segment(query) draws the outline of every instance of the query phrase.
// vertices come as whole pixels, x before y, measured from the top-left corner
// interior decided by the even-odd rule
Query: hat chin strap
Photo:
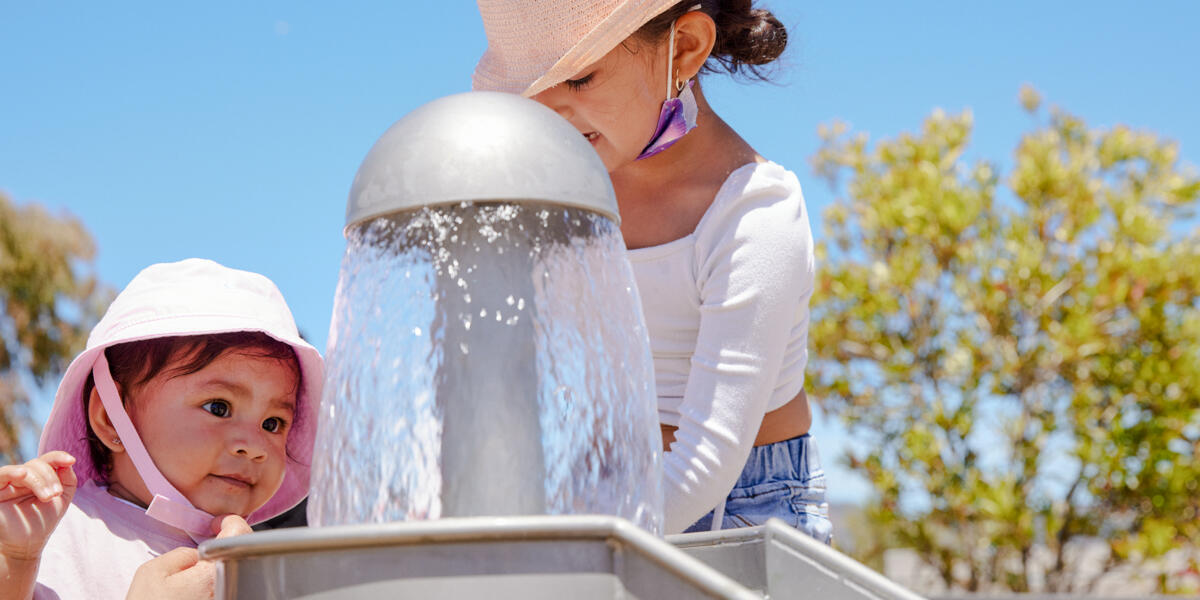
[[[176,489],[166,479],[152,461],[122,404],[103,351],[102,350],[93,368],[94,381],[101,401],[135,468],[153,497],[146,511],[147,515],[159,521],[185,531],[197,542],[212,538],[211,525],[214,516],[196,508]]]

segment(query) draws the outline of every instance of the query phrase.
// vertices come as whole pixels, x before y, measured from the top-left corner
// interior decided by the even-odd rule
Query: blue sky
[[[81,219],[96,238],[98,275],[118,289],[145,265],[198,255],[270,276],[285,294],[303,331],[321,349],[325,343],[344,240],[341,234],[347,191],[359,163],[376,138],[394,121],[426,101],[468,89],[473,65],[486,46],[475,2],[362,2],[336,8],[330,3],[265,0],[253,2],[0,2],[0,189],[17,202],[38,202]],[[818,145],[817,125],[840,119],[877,137],[915,129],[933,108],[974,111],[976,128],[971,155],[1006,165],[1020,134],[1033,124],[1016,102],[1019,85],[1030,82],[1047,98],[1100,127],[1126,123],[1179,141],[1185,162],[1200,165],[1200,35],[1200,4],[1180,0],[1149,3],[1063,1],[1059,2],[806,2],[776,0],[764,3],[789,27],[790,41],[775,84],[742,84],[717,75],[705,81],[710,103],[763,154],[798,172],[820,238],[820,213],[836,196],[807,166]],[[814,429],[824,446],[833,500],[860,501],[867,489],[834,463],[839,450],[853,443],[836,424],[821,420]]]

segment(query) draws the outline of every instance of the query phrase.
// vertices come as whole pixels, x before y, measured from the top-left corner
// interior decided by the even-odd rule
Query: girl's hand
[[[213,599],[215,584],[215,564],[200,559],[196,549],[180,547],[148,561],[137,569],[125,600],[157,599],[161,598],[182,599]],[[235,515],[213,518],[212,527],[218,539],[253,532],[244,518]]]
[[[0,554],[12,561],[37,561],[48,539],[64,515],[76,491],[77,481],[71,466],[76,458],[63,451],[53,451],[20,465],[8,465],[0,467]]]

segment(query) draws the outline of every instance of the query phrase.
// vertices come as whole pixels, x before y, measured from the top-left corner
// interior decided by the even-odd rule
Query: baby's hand
[[[183,600],[192,599],[203,600],[213,598],[214,591],[215,567],[207,561],[201,561],[196,548],[180,547],[152,559],[141,565],[135,573],[125,600],[143,600],[167,598]]]
[[[244,518],[235,514],[231,514],[218,517],[213,519],[211,526],[212,531],[216,534],[217,539],[225,538],[250,533],[252,533],[252,529]]]
[[[62,518],[75,494],[77,481],[71,466],[76,459],[64,451],[53,451],[20,465],[8,465],[0,467],[0,553],[11,560],[29,561],[39,559],[46,542]]]
[[[191,548],[177,548],[142,564],[136,572],[126,599],[133,600],[166,598],[179,599],[208,599],[213,597],[215,582],[215,567],[213,563],[199,559],[198,550]],[[235,515],[213,518],[212,529],[218,539],[253,532],[244,518]]]

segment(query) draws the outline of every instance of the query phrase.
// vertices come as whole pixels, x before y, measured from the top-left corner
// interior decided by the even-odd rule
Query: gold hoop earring
[[[685,86],[685,81],[680,79],[676,79],[675,87],[676,87],[677,92],[682,92]]]

